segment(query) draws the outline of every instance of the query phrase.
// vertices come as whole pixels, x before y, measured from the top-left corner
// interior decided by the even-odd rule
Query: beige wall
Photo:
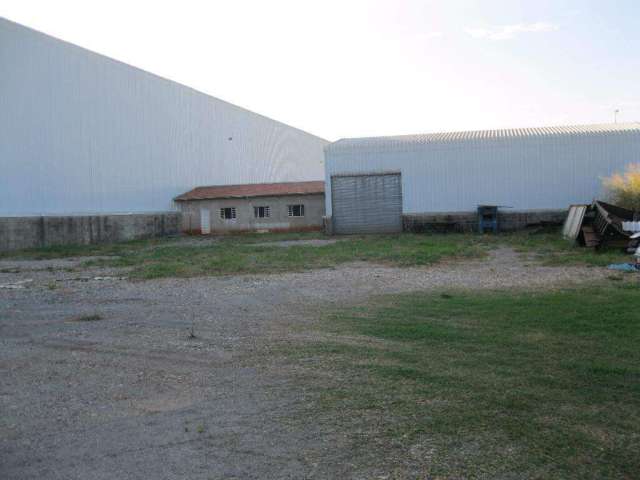
[[[201,210],[209,210],[211,231],[213,233],[254,230],[290,230],[321,229],[323,225],[323,217],[325,209],[324,194],[314,194],[310,195],[294,195],[271,197],[258,197],[235,199],[200,200],[177,202],[180,209],[183,213],[183,231],[201,231],[201,226],[200,222]],[[289,217],[287,206],[302,203],[305,207],[305,217]],[[236,220],[224,220],[220,218],[220,209],[226,207],[236,207]],[[254,206],[270,206],[270,218],[254,218]]]

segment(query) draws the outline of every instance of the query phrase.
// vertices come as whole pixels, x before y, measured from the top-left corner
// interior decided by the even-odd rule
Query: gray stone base
[[[56,245],[104,243],[171,235],[180,233],[181,214],[177,212],[162,212],[145,214],[123,214],[80,216],[61,216],[5,217],[0,218],[0,252],[29,248],[43,247]]]
[[[403,214],[403,230],[416,233],[429,232],[476,232],[478,228],[478,220],[476,212],[452,212],[450,213]],[[518,211],[500,210],[498,216],[499,230],[504,232],[515,231],[537,226],[558,226],[562,225],[567,214],[567,210],[542,210]]]

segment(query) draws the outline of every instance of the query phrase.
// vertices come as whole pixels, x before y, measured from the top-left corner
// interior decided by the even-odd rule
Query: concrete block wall
[[[178,234],[181,230],[181,214],[177,212],[159,212],[161,213],[63,216],[0,217],[0,252],[29,248],[44,247],[58,245],[105,243]]]
[[[453,212],[449,213],[417,214],[403,214],[403,230],[416,233],[430,232],[434,233],[441,232],[474,232],[478,230],[478,220],[476,212]],[[501,210],[498,214],[499,230],[505,232],[521,230],[529,227],[543,225],[562,225],[567,215],[567,210],[545,210],[517,211]]]

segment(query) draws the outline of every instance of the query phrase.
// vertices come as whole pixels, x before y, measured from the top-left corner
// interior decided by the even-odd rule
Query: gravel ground
[[[111,259],[114,257],[102,256],[86,256],[79,258],[65,258],[45,260],[30,260],[14,259],[4,260],[0,259],[0,279],[12,278],[11,276],[7,277],[2,274],[12,274],[24,272],[30,272],[47,271],[51,273],[58,270],[63,270],[67,271],[76,270],[87,270],[80,264],[92,260]]]
[[[444,264],[429,268],[400,268],[359,263],[331,269],[286,274],[172,279],[136,282],[121,279],[126,271],[79,266],[87,258],[28,262],[0,261],[0,285],[28,281],[20,288],[0,289],[0,455],[0,479],[170,479],[367,478],[372,465],[361,465],[350,454],[343,432],[323,426],[292,420],[309,401],[304,385],[294,382],[288,366],[277,362],[269,352],[270,346],[309,325],[326,306],[360,302],[375,294],[450,288],[545,288],[604,278],[609,272],[600,268],[543,267],[532,261],[522,261],[513,250],[495,250],[488,260]],[[383,452],[375,472],[384,470]]]

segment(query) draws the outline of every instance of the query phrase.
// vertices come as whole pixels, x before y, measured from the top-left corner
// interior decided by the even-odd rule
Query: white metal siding
[[[0,18],[0,215],[63,213],[154,211],[173,209],[172,198],[199,185],[319,180],[323,177],[323,147],[327,141],[146,72],[31,30]]]
[[[340,141],[325,148],[325,173],[326,191],[331,191],[331,176],[348,173],[363,173],[381,171],[400,171],[402,175],[403,213],[457,212],[474,211],[478,204],[493,204],[510,206],[517,210],[563,209],[572,204],[588,203],[602,195],[601,179],[615,172],[623,170],[628,163],[640,162],[640,124],[635,127],[609,133],[560,134],[552,135],[460,139],[433,143],[373,142],[353,143],[344,148]],[[331,196],[326,194],[326,215],[332,215]]]

